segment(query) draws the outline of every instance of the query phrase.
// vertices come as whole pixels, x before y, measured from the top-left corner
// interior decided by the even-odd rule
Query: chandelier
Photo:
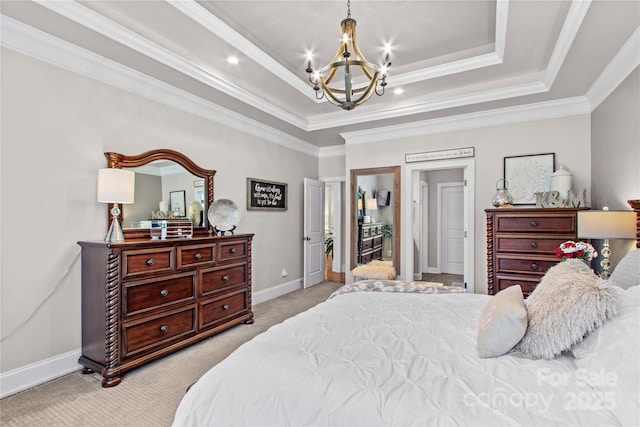
[[[313,70],[311,66],[311,58],[309,58],[306,71],[318,99],[326,97],[329,102],[346,110],[351,110],[367,101],[375,91],[376,95],[383,96],[386,84],[387,70],[390,65],[388,51],[382,65],[379,67],[368,61],[361,53],[356,42],[356,20],[351,18],[350,5],[350,0],[347,1],[347,16],[341,23],[342,41],[335,56],[329,63],[319,70]],[[344,84],[339,86],[330,86],[340,68],[344,77]],[[353,82],[354,73],[362,74],[366,81],[356,87]]]

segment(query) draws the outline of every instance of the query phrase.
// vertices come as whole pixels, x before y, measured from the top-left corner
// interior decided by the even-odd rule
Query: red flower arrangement
[[[557,248],[554,249],[554,252],[559,259],[560,257],[563,261],[567,259],[572,259],[574,258],[583,260],[585,263],[589,264],[592,259],[598,256],[598,254],[592,245],[588,243],[580,241],[578,242],[570,241],[566,241]]]

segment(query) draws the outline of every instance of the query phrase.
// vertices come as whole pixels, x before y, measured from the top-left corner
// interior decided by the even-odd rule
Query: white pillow
[[[523,337],[527,328],[527,313],[521,288],[520,286],[511,286],[499,292],[486,303],[480,316],[477,334],[477,350],[480,357],[485,358],[497,357],[505,354],[513,348]]]
[[[630,252],[622,258],[622,259],[616,266],[609,279],[615,284],[625,289],[640,285],[640,249],[637,249]]]
[[[571,350],[574,355],[579,377],[588,379],[594,389],[594,396],[601,400],[603,404],[614,405],[612,412],[617,415],[623,426],[640,426],[640,286],[635,286],[625,290],[618,290],[617,301],[618,314],[589,336]]]
[[[534,359],[552,359],[581,341],[588,334],[599,327],[616,312],[616,287],[612,286],[606,281],[599,278],[593,272],[583,261],[576,259],[569,259],[551,267],[525,302],[528,315],[527,331],[522,339],[513,349],[513,355]]]

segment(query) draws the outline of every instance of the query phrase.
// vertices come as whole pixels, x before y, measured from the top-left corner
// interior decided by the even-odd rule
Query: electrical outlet
[[[288,273],[286,269],[284,267],[281,272],[282,277],[287,277],[288,275]]]

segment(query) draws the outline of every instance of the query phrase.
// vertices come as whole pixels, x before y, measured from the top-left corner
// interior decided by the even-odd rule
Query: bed
[[[640,334],[640,282],[640,249],[623,258],[620,278],[614,273],[609,282],[586,275],[593,274],[580,260],[569,260],[558,265],[562,267],[548,273],[528,299],[523,319],[516,289],[493,296],[470,294],[444,287],[433,289],[410,287],[406,291],[400,282],[367,281],[338,292],[326,301],[275,326],[246,343],[200,378],[187,392],[175,413],[174,426],[242,425],[247,426],[423,426],[427,425],[512,426],[591,425],[595,426],[640,425]],[[545,294],[570,284],[572,289],[545,296],[560,302],[576,288],[567,278],[577,274],[591,286],[566,312],[581,312],[569,329],[583,323],[587,329],[567,348],[554,348],[552,357],[531,357],[526,339],[535,340],[535,305]],[[557,328],[559,309],[547,301],[539,320]],[[487,347],[481,330],[496,319],[503,319],[488,329],[490,349],[498,354],[481,356],[481,341]],[[585,316],[585,309],[602,312],[599,322]],[[521,339],[511,333],[522,328],[522,321],[526,326]],[[495,315],[497,306],[509,313],[504,317]],[[554,286],[543,286],[546,278],[555,280]],[[617,287],[615,279],[626,285]]]

